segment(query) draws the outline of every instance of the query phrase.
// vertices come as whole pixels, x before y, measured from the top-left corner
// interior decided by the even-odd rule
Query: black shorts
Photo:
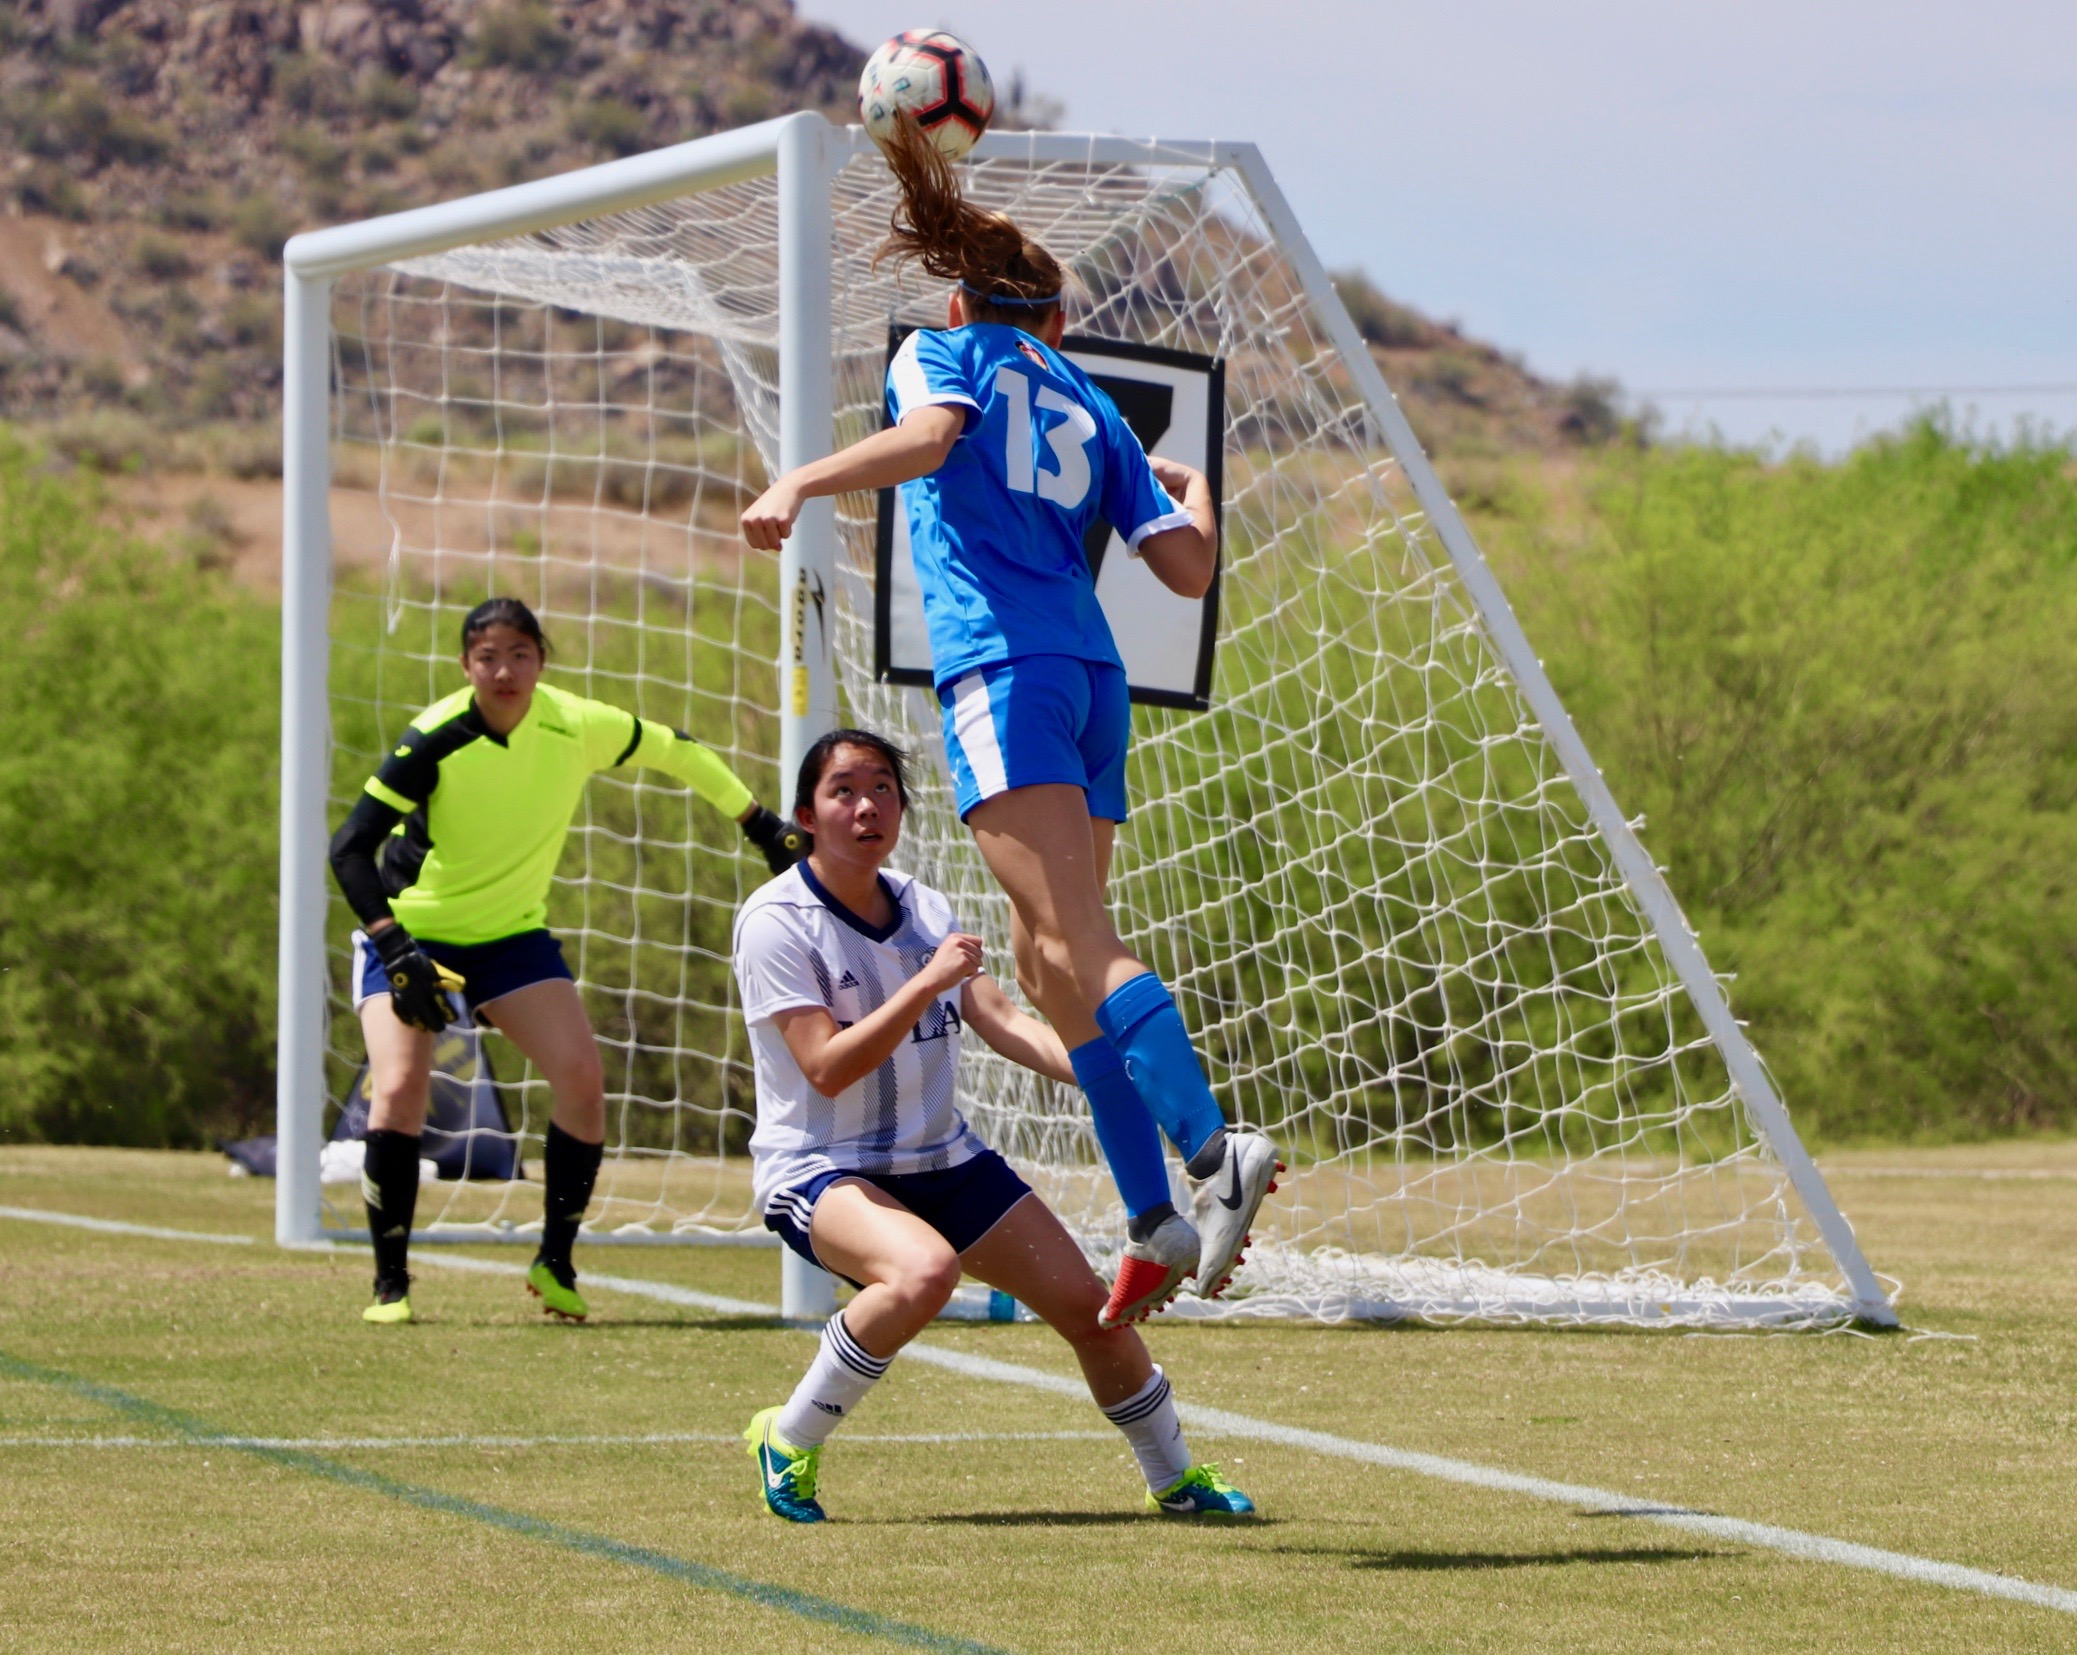
[[[472,1015],[484,1003],[544,980],[574,980],[557,939],[544,927],[477,945],[461,945],[415,938],[422,953],[464,978],[463,997]],[[389,993],[388,976],[365,933],[356,932],[355,1010],[375,995]]]
[[[867,1173],[837,1169],[822,1172],[773,1194],[764,1222],[797,1254],[821,1268],[829,1268],[814,1252],[809,1233],[814,1207],[826,1190],[841,1179],[857,1178],[883,1191],[939,1233],[955,1253],[961,1254],[981,1240],[1032,1189],[994,1150],[987,1150],[951,1169],[905,1174]],[[843,1275],[855,1288],[865,1285]]]

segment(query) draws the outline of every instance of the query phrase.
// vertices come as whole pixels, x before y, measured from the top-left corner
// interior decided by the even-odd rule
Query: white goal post
[[[962,167],[973,198],[1010,212],[1075,273],[1077,333],[1219,360],[1226,404],[1220,626],[1208,708],[1141,708],[1113,893],[1122,932],[1173,987],[1228,1109],[1277,1136],[1293,1166],[1229,1299],[1177,1313],[1705,1325],[1894,1323],[1895,1316],[1659,872],[1625,819],[1255,147],[997,132]],[[324,846],[337,815],[408,717],[454,684],[455,623],[485,594],[521,595],[544,616],[559,682],[689,729],[778,805],[808,741],[840,720],[882,727],[915,753],[920,782],[898,862],[949,893],[1008,981],[1008,914],[953,813],[929,694],[873,675],[874,499],[812,505],[777,559],[741,547],[734,515],[765,478],[875,428],[889,327],[942,322],[943,289],[872,265],[894,194],[864,133],[803,113],[559,177],[293,238],[286,250],[278,1241],[295,1246],[357,1230],[319,1183],[325,1116],[358,1054]],[[594,781],[550,902],[608,1056],[609,1146],[587,1240],[769,1245],[748,1200],[749,1062],[726,959],[728,916],[764,870],[675,785],[619,771]],[[1123,1222],[1078,1095],[977,1052],[961,1076],[969,1116],[1059,1210],[1100,1268],[1122,1243]],[[425,1240],[529,1239],[538,1227],[538,1191],[507,1184],[432,1187],[421,1204]],[[546,1092],[531,1074],[509,1086],[523,1151],[546,1127]],[[816,1309],[818,1284],[789,1269],[788,1311]]]

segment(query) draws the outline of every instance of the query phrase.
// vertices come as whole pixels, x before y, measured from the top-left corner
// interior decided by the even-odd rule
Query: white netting
[[[1838,1270],[1787,1186],[1542,734],[1524,706],[1287,261],[1235,174],[1176,149],[1157,166],[975,162],[965,182],[1070,263],[1083,289],[1073,331],[1223,357],[1227,406],[1221,637],[1209,714],[1137,710],[1130,821],[1120,834],[1112,895],[1121,931],[1173,988],[1229,1112],[1272,1132],[1292,1164],[1229,1303],[1237,1311],[1638,1320],[1827,1320],[1846,1311]],[[534,603],[557,650],[556,681],[683,727],[726,753],[764,799],[775,800],[776,560],[743,550],[733,522],[776,454],[776,187],[767,179],[349,279],[335,299],[339,577],[333,662],[338,808],[416,709],[453,686],[458,616],[489,591]],[[757,1232],[742,1152],[752,1108],[746,1048],[725,959],[733,905],[763,874],[732,828],[663,779],[631,772],[595,780],[550,908],[588,992],[608,1057],[609,1155],[591,1230],[653,1236]],[[1007,912],[951,810],[933,704],[871,680],[873,500],[840,501],[839,678],[849,717],[892,732],[918,755],[922,783],[897,862],[950,894],[1009,981]],[[1122,1238],[1122,1218],[1078,1096],[969,1046],[963,1102],[983,1134],[1035,1181],[1102,1264]],[[943,289],[870,268],[893,201],[884,165],[859,157],[835,183],[838,441],[877,426],[889,322],[940,323]],[[539,1196],[507,1185],[431,1190],[420,1222],[531,1225]],[[531,1078],[509,1094],[523,1135],[545,1129],[546,1097]],[[358,1049],[353,1019],[333,1016],[337,1079]]]

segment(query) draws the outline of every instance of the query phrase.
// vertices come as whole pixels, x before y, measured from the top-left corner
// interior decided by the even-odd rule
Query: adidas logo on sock
[[[841,1406],[815,1399],[811,1399],[815,1407],[834,1416],[841,1418],[844,1412]]]

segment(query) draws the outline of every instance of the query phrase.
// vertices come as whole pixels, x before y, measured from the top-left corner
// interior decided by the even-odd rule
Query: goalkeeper
[[[545,927],[547,893],[572,817],[591,773],[633,763],[664,770],[737,822],[776,874],[806,853],[806,834],[765,809],[719,757],[680,731],[539,682],[549,650],[535,615],[518,599],[495,598],[477,606],[463,621],[461,663],[469,684],[414,717],[331,841],[332,870],[362,927],[353,937],[354,1000],[368,1051],[370,1102],[363,1189],[376,1258],[374,1302],[362,1313],[372,1323],[410,1322],[407,1262],[436,1034],[453,1019],[451,990],[514,1044],[550,1084],[554,1104],[546,1140],[542,1243],[526,1282],[548,1313],[581,1320],[588,1308],[576,1289],[571,1249],[601,1162],[604,1132],[603,1072],[593,1031],[557,939]]]
[[[959,810],[1011,905],[1019,982],[1064,1039],[1128,1216],[1128,1243],[1102,1320],[1108,1327],[1158,1311],[1194,1272],[1201,1297],[1215,1298],[1228,1283],[1280,1163],[1261,1132],[1227,1127],[1176,1006],[1163,982],[1122,943],[1107,911],[1105,888],[1116,827],[1126,816],[1125,770],[1131,732],[1127,679],[1083,550],[1083,534],[1100,514],[1167,587],[1201,597],[1216,576],[1217,531],[1208,479],[1189,466],[1147,456],[1109,397],[1061,353],[1064,275],[1057,261],[1006,217],[967,204],[946,159],[905,119],[887,153],[902,192],[887,251],[953,283],[946,330],[910,334],[887,374],[889,428],[777,479],[741,518],[750,545],[776,550],[808,498],[901,484]],[[1192,1223],[1172,1206],[1156,1121],[1180,1152],[1194,1186]]]

